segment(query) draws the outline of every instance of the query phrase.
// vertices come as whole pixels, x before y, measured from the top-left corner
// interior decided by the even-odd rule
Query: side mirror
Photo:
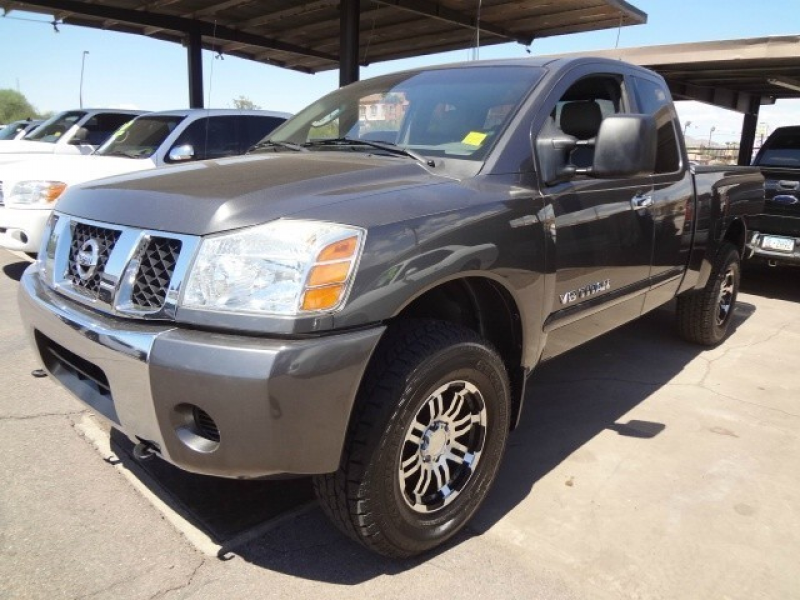
[[[574,174],[573,170],[567,173],[566,165],[569,152],[576,147],[578,139],[565,133],[556,126],[554,119],[550,117],[545,124],[535,142],[537,154],[539,159],[540,177],[545,184],[551,185]]]
[[[193,160],[195,156],[195,152],[194,147],[190,144],[184,144],[182,145],[173,147],[169,152],[168,158],[172,162],[183,162]]]
[[[655,169],[657,142],[657,130],[655,120],[652,116],[639,114],[612,115],[603,120],[595,141],[593,166],[590,175],[598,178],[629,177],[652,174]]]

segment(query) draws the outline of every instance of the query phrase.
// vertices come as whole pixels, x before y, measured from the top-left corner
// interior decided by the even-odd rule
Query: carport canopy
[[[661,74],[667,82],[674,98],[682,100],[695,100],[744,113],[738,160],[739,164],[749,164],[753,150],[760,106],[772,104],[779,99],[800,98],[800,35],[790,35],[732,40],[643,47],[575,53],[623,60],[649,68]]]
[[[341,85],[358,80],[359,67],[375,62],[508,42],[530,45],[535,38],[646,23],[647,15],[624,0],[398,0],[150,0],[113,0],[109,1],[45,0],[12,1],[0,0],[0,5],[5,11],[20,10],[51,14],[55,22],[137,34],[185,44],[188,50],[190,107],[203,107],[201,48],[307,73],[339,68]]]

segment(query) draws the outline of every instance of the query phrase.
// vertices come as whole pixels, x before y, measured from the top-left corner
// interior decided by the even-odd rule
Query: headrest
[[[602,114],[599,105],[590,99],[589,101],[580,101],[570,102],[563,105],[561,110],[560,123],[561,130],[565,133],[573,136],[581,140],[586,140],[595,136],[599,130],[602,119]]]

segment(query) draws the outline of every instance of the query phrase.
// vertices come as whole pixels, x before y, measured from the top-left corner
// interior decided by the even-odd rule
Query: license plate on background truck
[[[784,237],[764,236],[761,243],[762,248],[775,251],[786,252],[793,252],[795,243],[793,239]]]

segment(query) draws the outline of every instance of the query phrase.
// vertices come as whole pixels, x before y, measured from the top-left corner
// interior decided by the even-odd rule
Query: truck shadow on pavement
[[[310,511],[279,526],[266,534],[235,550],[236,554],[253,565],[307,579],[346,585],[354,585],[382,575],[389,575],[410,569],[443,552],[459,552],[458,546],[473,537],[482,535],[533,492],[537,482],[553,471],[568,457],[601,432],[608,430],[646,442],[663,432],[667,424],[624,419],[624,415],[649,397],[653,392],[667,384],[705,349],[682,341],[676,334],[674,307],[670,305],[539,367],[529,382],[522,422],[510,436],[508,448],[495,485],[487,501],[466,529],[452,541],[434,553],[412,560],[391,560],[373,555],[339,533],[325,519],[320,510]],[[735,312],[731,333],[754,313],[756,307],[740,301]]]

